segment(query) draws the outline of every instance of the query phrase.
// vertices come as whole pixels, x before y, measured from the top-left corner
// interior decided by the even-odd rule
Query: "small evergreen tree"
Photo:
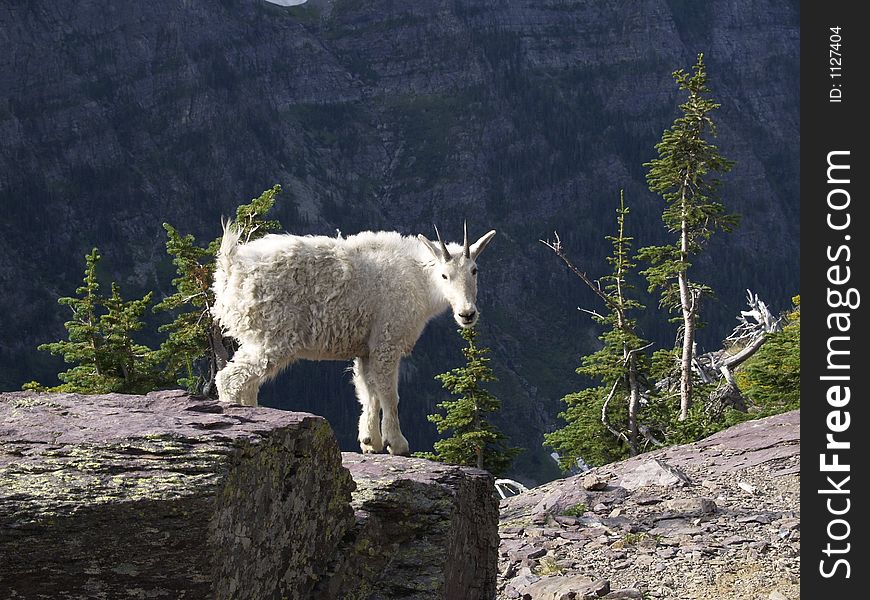
[[[154,307],[154,311],[170,311],[176,314],[172,322],[162,325],[159,331],[168,333],[158,352],[167,376],[189,391],[213,396],[216,392],[214,381],[216,374],[228,361],[231,342],[223,338],[219,325],[210,312],[215,300],[212,288],[216,254],[220,244],[220,237],[203,247],[197,245],[193,234],[181,235],[171,224],[163,223],[167,234],[167,251],[172,257],[178,275],[172,282],[177,290]],[[265,215],[270,211],[281,188],[276,185],[248,203],[237,208],[235,221],[241,232],[241,239],[246,243],[281,228],[279,221],[266,219]]]
[[[228,351],[224,345],[220,331],[210,312],[213,301],[212,283],[213,264],[216,247],[213,243],[205,248],[197,246],[193,234],[181,235],[171,224],[163,223],[167,234],[167,251],[172,257],[178,276],[172,282],[176,289],[175,293],[165,298],[153,308],[154,312],[171,311],[176,314],[172,322],[159,326],[158,331],[168,333],[158,351],[168,377],[176,380],[177,384],[191,392],[210,395],[213,379],[218,370],[227,362]]]
[[[119,285],[112,283],[112,294],[108,298],[100,296],[96,270],[101,257],[96,247],[86,257],[86,265],[83,283],[76,291],[77,296],[59,298],[59,303],[70,307],[74,315],[65,324],[69,340],[43,344],[38,349],[63,356],[65,362],[76,365],[58,376],[64,383],[48,390],[89,394],[114,392],[131,393],[142,393],[159,387],[164,382],[157,368],[157,356],[151,349],[134,341],[132,335],[143,327],[142,316],[153,296],[150,292],[140,299],[126,301],[121,297]],[[43,390],[47,389],[34,381],[25,385],[25,389]]]
[[[105,369],[106,357],[102,349],[102,341],[99,328],[98,308],[100,303],[99,294],[99,285],[96,275],[96,265],[102,259],[95,247],[85,258],[86,264],[82,286],[76,289],[77,297],[60,297],[57,303],[70,307],[73,317],[63,325],[68,330],[68,340],[38,345],[38,349],[62,356],[65,362],[76,366],[58,375],[59,379],[65,383],[66,391],[82,393],[96,393],[105,389]],[[40,389],[40,384],[33,382],[24,386],[29,389]]]
[[[436,406],[446,413],[428,415],[429,421],[435,423],[439,433],[451,432],[450,437],[434,442],[434,453],[416,453],[417,456],[436,461],[485,469],[496,475],[501,475],[509,468],[514,458],[520,453],[522,449],[507,447],[505,436],[488,420],[488,416],[500,409],[500,401],[481,384],[496,381],[487,356],[490,349],[476,345],[477,333],[473,327],[459,330],[460,335],[468,343],[462,351],[467,365],[436,376],[446,390],[459,398],[452,400],[446,400]]]
[[[580,457],[589,465],[600,465],[639,453],[642,436],[646,442],[652,439],[648,433],[641,436],[640,409],[641,393],[648,390],[647,379],[649,360],[644,350],[650,345],[636,334],[636,321],[630,314],[644,306],[627,296],[632,288],[627,278],[635,266],[630,257],[632,238],[625,234],[625,219],[629,212],[621,191],[617,219],[617,235],[605,237],[612,243],[612,255],[606,259],[613,271],[594,283],[567,258],[558,239],[553,243],[544,242],[590,287],[603,302],[607,311],[605,315],[590,313],[596,322],[609,328],[599,338],[603,344],[600,350],[583,358],[577,373],[598,380],[600,386],[567,395],[563,400],[568,408],[558,415],[567,423],[565,427],[545,435],[545,444],[558,452],[562,469],[571,469]]]
[[[740,367],[735,376],[744,395],[752,401],[758,417],[799,408],[800,404],[800,296],[795,296],[792,300],[794,307],[786,316],[786,324],[780,332],[768,334],[764,345]]]
[[[711,113],[721,106],[708,97],[707,74],[703,54],[699,54],[691,75],[680,69],[672,74],[680,89],[688,93],[688,99],[680,105],[682,113],[656,146],[659,157],[644,165],[649,168],[647,179],[650,190],[661,195],[667,203],[661,218],[669,232],[677,234],[677,241],[671,245],[646,247],[639,250],[638,257],[652,265],[643,272],[649,283],[649,291],[661,290],[660,305],[680,315],[676,320],[681,321],[680,392],[680,421],[687,418],[692,396],[692,364],[696,329],[699,324],[701,297],[713,293],[708,286],[692,280],[689,276],[693,258],[699,254],[715,231],[731,231],[738,222],[737,215],[726,214],[724,206],[716,200],[719,181],[714,174],[728,172],[734,164],[722,156],[716,147],[707,141],[707,136],[716,136],[716,129]]]
[[[621,436],[612,434],[602,423],[602,410],[609,391],[605,386],[598,386],[567,394],[561,400],[567,407],[557,415],[566,423],[564,427],[552,432],[544,434],[544,444],[557,452],[559,456],[559,465],[563,470],[568,471],[576,467],[580,460],[590,466],[598,466],[626,458],[628,454],[627,445]],[[618,431],[626,429],[625,412],[617,409],[615,405],[610,405],[605,409],[604,416],[611,427]]]
[[[108,370],[116,380],[113,391],[135,394],[143,394],[169,384],[161,372],[158,353],[146,346],[135,342],[132,335],[144,327],[143,316],[153,297],[153,292],[148,292],[142,299],[125,301],[121,298],[119,285],[114,282],[111,284],[112,294],[101,302],[106,312],[100,316],[100,327],[103,342],[102,349],[105,354]]]

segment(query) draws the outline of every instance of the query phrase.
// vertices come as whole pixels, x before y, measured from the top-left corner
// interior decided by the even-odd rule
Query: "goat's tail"
[[[217,263],[218,269],[222,270],[224,273],[228,273],[232,263],[238,247],[241,234],[240,228],[229,219],[225,221],[222,220],[223,234],[217,257]]]

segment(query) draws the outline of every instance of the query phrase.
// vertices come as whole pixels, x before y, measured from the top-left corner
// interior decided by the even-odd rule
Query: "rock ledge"
[[[400,457],[341,454],[326,420],[310,414],[229,405],[171,390],[144,396],[0,393],[0,598],[33,599],[104,598],[230,599],[381,598],[403,597],[431,600],[454,598],[460,589],[482,598],[494,597],[498,510],[491,476],[484,472]]]

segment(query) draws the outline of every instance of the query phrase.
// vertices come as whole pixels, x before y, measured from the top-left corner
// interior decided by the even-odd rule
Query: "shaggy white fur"
[[[364,232],[347,237],[272,235],[241,245],[237,227],[227,223],[217,259],[214,287],[216,302],[212,310],[225,332],[241,344],[231,361],[217,375],[216,383],[221,400],[255,406],[260,385],[295,360],[354,360],[353,380],[362,409],[358,436],[363,452],[381,452],[386,445],[392,454],[408,454],[408,443],[401,432],[397,413],[399,360],[410,352],[428,321],[451,306],[458,325],[471,328],[477,319],[477,258],[495,234],[492,230],[470,245],[466,231],[463,245],[435,243],[422,236],[406,238],[395,232]]]

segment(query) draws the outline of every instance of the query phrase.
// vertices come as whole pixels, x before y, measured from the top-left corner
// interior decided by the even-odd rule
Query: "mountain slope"
[[[697,442],[665,449],[601,467],[585,474],[550,482],[501,502],[499,598],[517,598],[529,593],[532,598],[560,598],[606,580],[612,590],[629,589],[620,598],[660,598],[668,600],[742,600],[798,598],[800,578],[800,411],[794,411],[736,425]]]

